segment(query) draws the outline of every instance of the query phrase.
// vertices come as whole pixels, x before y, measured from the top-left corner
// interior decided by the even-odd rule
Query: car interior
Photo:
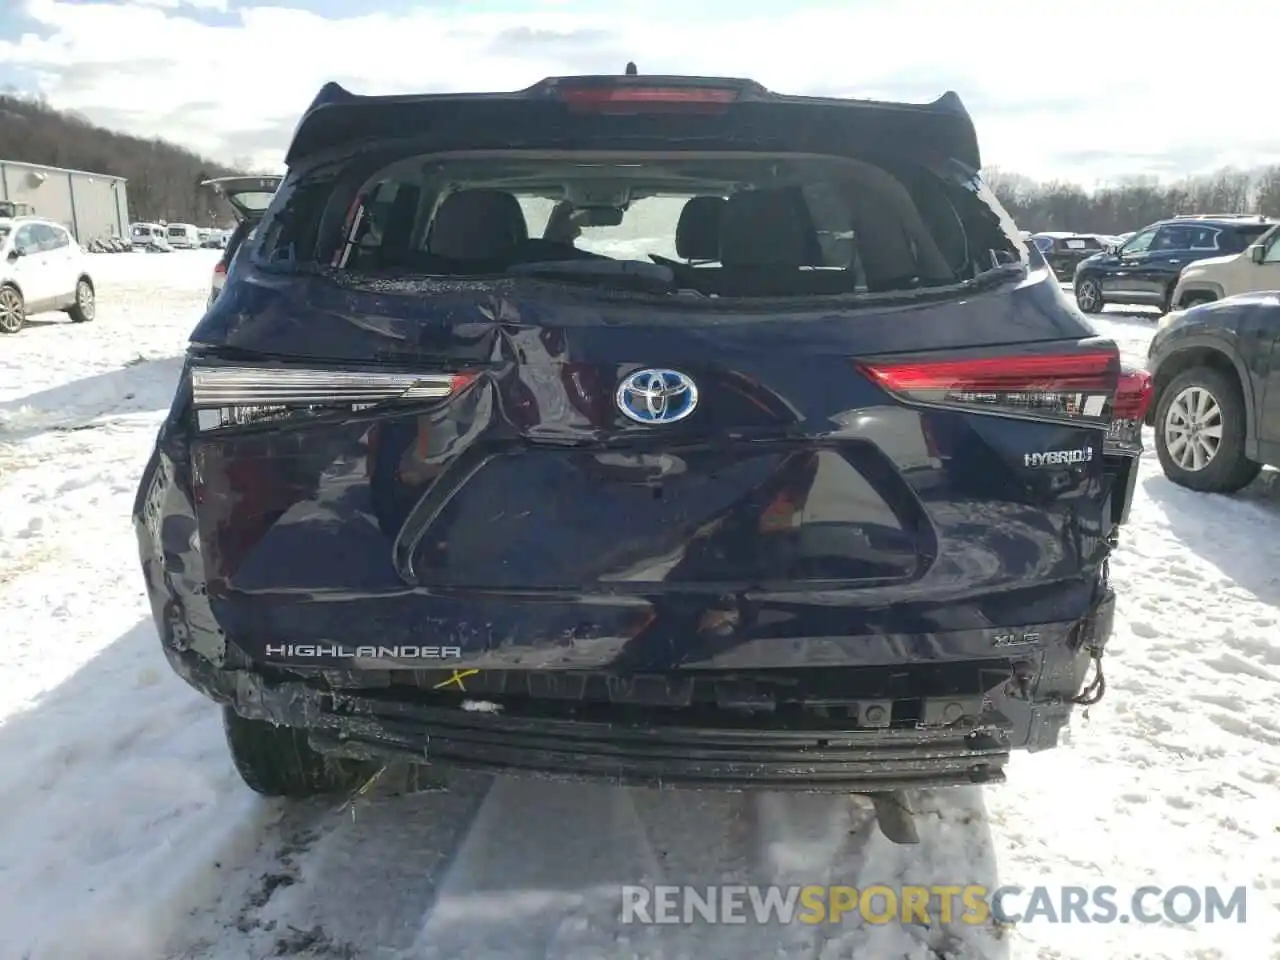
[[[534,271],[531,266],[553,264],[591,276],[587,262],[657,266],[670,270],[679,289],[717,296],[794,296],[893,291],[949,284],[1021,259],[1020,245],[995,222],[982,219],[965,188],[923,171],[889,171],[870,163],[845,158],[669,155],[591,156],[540,156],[415,160],[394,165],[368,181],[351,207],[330,265],[346,271],[374,274],[481,277]],[[530,230],[530,213],[551,204],[551,210],[540,230]]]

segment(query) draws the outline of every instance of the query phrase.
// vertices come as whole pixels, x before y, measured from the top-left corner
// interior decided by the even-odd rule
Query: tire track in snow
[[[920,798],[921,847],[897,847],[878,835],[868,807],[847,797],[656,791],[534,780],[455,776],[448,792],[374,798],[350,815],[308,805],[285,817],[256,856],[240,868],[228,894],[190,919],[168,955],[173,960],[241,960],[246,957],[297,956],[351,960],[451,960],[456,957],[595,959],[602,957],[685,958],[754,957],[1001,958],[1007,947],[993,928],[933,929],[865,925],[846,918],[841,926],[728,924],[626,925],[620,922],[624,884],[791,884],[955,883],[960,869],[977,881],[996,884],[994,852],[980,791],[964,789]]]

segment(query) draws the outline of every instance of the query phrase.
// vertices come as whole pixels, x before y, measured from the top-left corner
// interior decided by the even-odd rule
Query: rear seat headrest
[[[817,239],[803,196],[794,187],[745,191],[733,195],[725,205],[720,240],[720,262],[727,267],[797,267],[814,265],[820,261]]]
[[[727,202],[724,198],[716,196],[696,196],[689,199],[682,209],[675,231],[675,246],[678,257],[691,261],[717,261],[720,256],[720,239],[724,210]]]
[[[528,238],[527,223],[516,196],[503,191],[488,189],[468,189],[449,194],[437,209],[430,233],[428,248],[430,253],[451,259],[479,261],[503,259],[511,254],[515,246]]]

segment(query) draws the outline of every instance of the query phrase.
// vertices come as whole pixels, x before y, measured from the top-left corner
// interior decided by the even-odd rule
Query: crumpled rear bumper
[[[308,730],[312,744],[324,753],[556,779],[664,787],[870,793],[902,789],[1002,782],[1011,750],[1053,748],[1072,711],[1071,698],[1110,634],[1115,596],[1109,589],[1081,628],[1079,658],[1041,678],[1042,685],[1016,691],[1014,680],[967,703],[962,716],[948,722],[955,695],[922,699],[921,723],[868,725],[858,717],[743,715],[712,709],[681,711],[616,704],[514,697],[501,704],[465,699],[466,694],[399,687],[335,688],[319,677],[271,676],[251,669],[219,668],[192,651],[162,645],[168,659],[181,676],[211,699],[231,706],[243,716]]]
[[[566,719],[465,701],[455,706],[422,703],[373,691],[349,692],[325,691],[300,681],[267,686],[248,671],[214,671],[201,659],[165,648],[176,670],[216,701],[229,702],[244,716],[309,730],[312,745],[323,752],[361,758],[565,780],[583,780],[656,787],[819,792],[877,792],[897,789],[1002,782],[1010,750],[1008,734],[996,723],[924,729],[852,729],[836,726],[796,728],[772,719],[750,721],[726,718],[714,726],[684,726],[603,719]]]

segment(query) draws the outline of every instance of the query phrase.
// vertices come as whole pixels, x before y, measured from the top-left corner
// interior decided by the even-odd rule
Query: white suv
[[[76,322],[92,321],[95,316],[95,287],[86,267],[85,256],[76,241],[63,226],[55,222],[33,217],[0,219],[0,333],[16,333],[23,327],[29,315],[49,311],[64,311]]]

